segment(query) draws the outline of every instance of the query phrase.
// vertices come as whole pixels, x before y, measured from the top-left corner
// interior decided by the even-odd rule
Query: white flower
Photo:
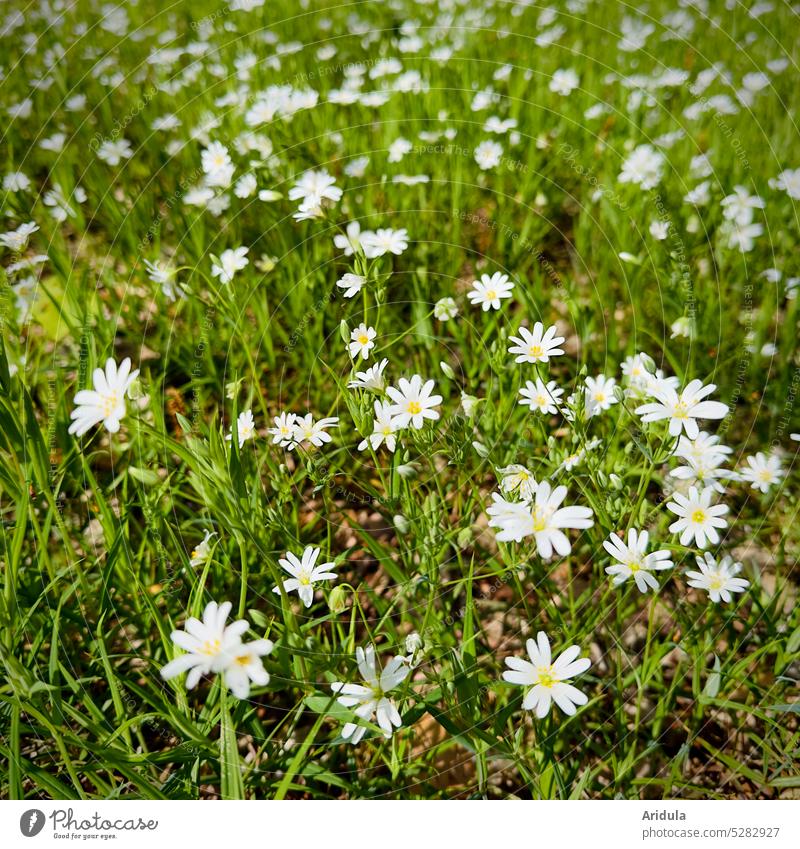
[[[381,672],[376,664],[375,651],[371,645],[364,650],[359,646],[356,651],[356,658],[359,671],[364,681],[364,685],[335,682],[331,684],[333,692],[339,694],[337,701],[345,707],[354,709],[354,713],[359,720],[370,722],[374,716],[386,739],[391,738],[394,729],[402,726],[402,721],[394,701],[386,695],[405,680],[411,670],[404,656],[395,656]],[[348,722],[342,727],[342,737],[355,745],[360,742],[368,728],[360,723]]]
[[[608,378],[601,374],[594,377],[587,376],[585,380],[585,408],[587,417],[591,418],[608,409],[618,401],[614,393],[617,384],[614,378]]]
[[[579,78],[576,72],[572,69],[558,69],[553,74],[548,86],[549,90],[560,95],[567,96],[575,89],[579,86]]]
[[[324,444],[330,442],[333,438],[324,430],[329,427],[338,426],[339,421],[338,417],[323,418],[315,422],[310,412],[303,417],[296,417],[293,426],[293,442],[287,447],[291,449],[302,443],[307,442],[316,447],[320,447]]]
[[[75,396],[74,402],[76,406],[71,413],[72,422],[67,432],[81,436],[92,427],[101,422],[110,433],[119,432],[121,418],[126,414],[125,395],[139,373],[138,369],[131,372],[131,358],[125,358],[118,368],[113,358],[108,358],[105,364],[105,369],[96,368],[93,373],[93,390],[81,390]]]
[[[431,395],[435,386],[434,381],[430,379],[423,383],[422,377],[415,373],[410,380],[401,377],[396,387],[388,387],[387,394],[392,402],[389,413],[396,418],[397,428],[403,428],[410,425],[416,429],[422,428],[426,419],[435,420],[439,419],[440,414],[432,408],[442,403],[442,395]]]
[[[255,437],[255,422],[251,410],[247,410],[240,413],[237,418],[237,424],[236,428],[238,437],[238,445],[241,449],[246,441]],[[233,433],[233,428],[231,425],[230,433],[226,435],[226,440],[231,441]]]
[[[708,204],[710,200],[710,181],[703,181],[691,190],[684,196],[683,200],[688,204],[696,206],[704,206]]]
[[[107,140],[102,143],[97,152],[97,157],[112,167],[118,165],[123,158],[128,159],[132,157],[133,153],[130,142],[125,139],[120,139],[115,141]]]
[[[780,460],[774,453],[767,457],[763,452],[759,452],[754,456],[746,457],[747,467],[739,471],[742,479],[749,482],[752,488],[765,493],[774,485],[779,483],[784,474]]]
[[[649,231],[652,237],[660,241],[666,240],[670,225],[670,221],[658,220],[653,220],[649,227]]]
[[[361,243],[367,258],[377,258],[389,253],[400,256],[408,247],[408,234],[406,229],[395,230],[387,228],[379,228],[376,232],[367,231],[361,234]]]
[[[310,210],[322,206],[323,201],[336,202],[342,198],[342,190],[335,186],[335,179],[324,169],[318,170],[309,170],[303,173],[293,187],[289,190],[288,197],[292,200],[301,200],[300,210]]]
[[[764,200],[756,195],[750,195],[746,187],[737,184],[734,188],[733,193],[722,199],[721,203],[724,217],[738,225],[746,225],[751,223],[754,209],[762,209],[766,206]]]
[[[519,390],[522,398],[518,403],[523,406],[527,405],[531,410],[544,414],[555,414],[558,410],[558,403],[565,390],[556,386],[556,381],[550,381],[546,384],[538,377],[535,384],[531,381],[527,381],[524,387]]]
[[[166,262],[159,260],[153,261],[143,260],[148,273],[148,278],[153,282],[160,285],[162,292],[167,299],[174,302],[178,294],[182,294],[182,291],[176,283],[175,279],[177,272],[175,268]]]
[[[731,221],[725,231],[728,236],[728,247],[732,249],[738,249],[744,253],[752,251],[755,245],[755,239],[762,235],[764,231],[763,225],[759,223],[753,223],[741,224]]]
[[[316,563],[320,553],[320,548],[307,545],[300,559],[294,554],[287,551],[285,559],[279,559],[280,566],[293,577],[282,583],[283,589],[287,594],[296,590],[303,604],[307,608],[312,605],[314,594],[314,584],[318,582],[335,580],[337,576],[331,569],[335,568],[335,562]],[[280,587],[275,587],[272,592],[280,595]]]
[[[669,419],[669,432],[671,436],[678,436],[683,430],[690,439],[695,439],[700,431],[696,419],[722,419],[728,413],[728,406],[720,402],[702,400],[717,388],[713,383],[704,387],[700,380],[695,379],[689,383],[679,395],[675,389],[663,385],[653,388],[651,393],[657,400],[635,408],[635,412],[642,417],[642,422],[649,422]]]
[[[359,156],[351,160],[344,168],[344,172],[348,177],[359,178],[363,177],[370,160],[368,156]]]
[[[496,272],[490,276],[484,273],[479,281],[474,281],[472,290],[466,294],[473,305],[481,305],[484,312],[490,309],[500,310],[501,299],[510,298],[514,283],[509,281],[508,276],[500,272]]]
[[[375,345],[376,330],[372,327],[367,327],[363,322],[351,332],[351,342],[347,345],[351,358],[358,358],[367,359],[371,350]]]
[[[358,450],[364,451],[369,444],[375,451],[384,443],[390,452],[394,452],[396,448],[396,438],[395,433],[398,428],[397,419],[391,417],[391,404],[375,400],[374,405],[375,418],[373,424],[373,433],[359,444]]]
[[[366,277],[352,273],[345,273],[337,282],[337,287],[344,289],[344,298],[351,298],[360,292],[366,282]]]
[[[388,150],[388,162],[393,163],[400,162],[406,154],[412,150],[413,146],[411,142],[402,137],[398,137],[390,146]]]
[[[227,249],[219,256],[219,264],[215,263],[212,264],[212,277],[219,277],[221,283],[226,284],[231,282],[235,274],[247,266],[250,261],[247,259],[248,247],[241,247],[234,249]]]
[[[519,336],[511,336],[509,341],[515,344],[508,348],[510,354],[516,354],[515,363],[527,363],[548,362],[550,357],[563,354],[564,350],[559,346],[565,341],[564,337],[556,336],[557,330],[555,325],[551,326],[545,331],[542,323],[537,321],[534,325],[532,332],[523,326],[518,329]]]
[[[353,221],[348,224],[346,228],[346,235],[340,233],[335,235],[333,239],[335,247],[343,251],[345,256],[350,256],[360,249],[361,245],[361,237],[370,231],[361,232],[359,221]]]
[[[503,678],[506,682],[531,688],[525,693],[522,703],[523,710],[535,710],[536,718],[543,718],[549,713],[552,701],[567,715],[574,715],[577,707],[588,703],[588,696],[566,681],[588,670],[591,664],[589,657],[579,658],[580,647],[574,644],[562,652],[553,663],[550,644],[545,632],[539,631],[536,640],[527,639],[526,646],[530,661],[515,657],[506,657],[505,662],[509,669],[503,672]]]
[[[750,584],[746,579],[736,577],[742,567],[740,563],[734,563],[731,557],[726,554],[718,563],[707,551],[702,555],[695,558],[700,571],[688,571],[686,574],[689,579],[687,583],[691,587],[707,591],[712,602],[716,603],[720,601],[730,603],[732,599],[731,593],[743,593]]]
[[[229,602],[221,603],[209,602],[204,611],[202,621],[192,617],[185,622],[185,630],[174,630],[171,635],[172,643],[188,652],[175,658],[161,669],[161,678],[168,680],[184,672],[188,672],[185,685],[189,691],[196,686],[202,675],[211,673],[222,674],[224,682],[237,698],[244,699],[249,696],[250,682],[265,686],[269,681],[269,675],[263,667],[261,657],[270,654],[274,644],[269,640],[259,640],[249,643],[242,643],[241,638],[250,625],[246,620],[238,620],[226,627],[225,623],[233,605]]]
[[[235,168],[231,161],[227,148],[219,142],[214,141],[201,153],[201,165],[206,177],[206,185],[211,186],[217,186],[226,187],[230,184]]]
[[[192,551],[190,557],[190,566],[195,567],[200,566],[206,562],[210,555],[212,538],[216,536],[216,532],[206,531],[203,539]]]
[[[273,419],[275,426],[267,431],[273,438],[273,443],[285,448],[291,446],[294,441],[294,425],[296,418],[295,413],[283,412],[279,416],[275,416]]]
[[[686,465],[678,467],[671,471],[670,475],[693,485],[710,486],[720,493],[724,492],[724,486],[718,481],[734,477],[734,474],[719,467],[726,461],[726,455],[731,453],[732,449],[719,443],[719,437],[700,432],[696,440],[690,440],[683,435],[679,439],[674,454],[686,461]]]
[[[687,316],[681,316],[672,323],[670,327],[671,333],[671,338],[684,337],[688,338],[691,334],[691,319]]]
[[[15,193],[21,191],[25,191],[30,187],[31,183],[30,179],[23,171],[13,171],[8,173],[4,176],[2,185],[4,190]]]
[[[800,200],[800,168],[794,169],[787,169],[781,172],[776,179],[769,181],[770,187],[786,192],[791,199]]]
[[[244,199],[250,197],[255,193],[257,186],[257,182],[256,177],[252,174],[245,174],[236,183],[233,191],[237,198]]]
[[[690,487],[688,495],[675,492],[672,496],[673,500],[667,503],[667,508],[678,516],[678,520],[672,523],[669,528],[671,533],[680,533],[680,541],[682,545],[689,545],[693,540],[699,549],[705,549],[709,542],[716,545],[719,541],[718,528],[725,528],[728,521],[720,517],[729,511],[727,505],[722,504],[712,505],[710,501],[715,490],[711,487],[705,487],[699,493],[696,487]]]
[[[476,147],[474,153],[474,158],[481,170],[489,170],[496,167],[500,163],[503,150],[502,146],[497,142],[489,140],[485,140]]]
[[[34,222],[28,222],[19,226],[16,230],[10,231],[0,234],[0,245],[9,249],[15,252],[19,252],[27,245],[30,235],[39,230],[39,226]]]
[[[458,314],[458,308],[455,301],[452,297],[446,297],[438,300],[434,307],[434,317],[441,321],[447,321],[455,318]]]
[[[632,528],[628,532],[627,546],[617,534],[612,533],[602,546],[617,562],[605,569],[606,573],[613,576],[613,585],[617,586],[632,577],[641,593],[646,592],[648,588],[658,591],[659,585],[651,571],[671,568],[673,564],[669,550],[660,550],[647,554],[649,535],[646,530],[639,532]]]
[[[503,492],[512,493],[517,493],[523,500],[528,501],[532,500],[535,495],[537,483],[532,472],[524,466],[517,464],[512,465],[498,469],[498,473],[502,476],[500,482],[500,488]]]
[[[554,549],[560,556],[568,555],[572,547],[562,529],[584,529],[593,526],[592,511],[589,507],[574,506],[560,507],[567,494],[567,488],[561,485],[553,489],[548,481],[542,481],[536,488],[533,504],[525,502],[511,504],[494,495],[496,504],[486,510],[490,517],[489,526],[500,530],[496,535],[499,542],[512,541],[521,542],[523,538],[534,535],[539,555],[546,560],[552,558]]]
[[[348,388],[357,388],[377,390],[378,391],[383,390],[385,383],[383,373],[388,363],[388,359],[384,358],[380,362],[363,372],[356,372],[355,379],[348,383]]]
[[[664,155],[648,144],[643,144],[636,147],[623,163],[622,170],[618,178],[621,183],[633,183],[646,190],[654,188],[660,181],[665,160]]]

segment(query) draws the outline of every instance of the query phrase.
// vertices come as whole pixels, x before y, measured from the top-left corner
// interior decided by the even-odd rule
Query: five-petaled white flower
[[[530,661],[512,656],[505,659],[508,670],[504,671],[502,677],[506,682],[529,688],[523,697],[522,706],[524,710],[534,710],[537,718],[543,718],[549,713],[552,701],[567,715],[576,714],[576,706],[586,705],[588,697],[567,681],[586,671],[592,663],[588,657],[579,658],[580,646],[573,645],[564,650],[553,663],[549,640],[544,632],[539,631],[536,640],[527,639],[526,646]]]
[[[767,456],[762,452],[758,452],[755,456],[748,456],[746,460],[747,466],[739,471],[741,479],[749,482],[752,488],[765,493],[774,485],[780,482],[784,474],[780,460],[774,453]]]
[[[273,648],[273,642],[265,639],[244,643],[240,639],[250,626],[246,619],[237,620],[226,627],[226,620],[233,606],[229,601],[219,605],[212,601],[205,608],[202,621],[191,616],[185,623],[185,630],[174,630],[171,635],[173,643],[188,652],[173,659],[162,668],[161,675],[164,680],[168,680],[184,672],[188,672],[185,683],[187,689],[192,690],[204,674],[222,674],[224,683],[238,699],[248,698],[251,682],[263,686],[269,682],[269,675],[263,667],[261,657],[269,654]]]
[[[730,556],[726,555],[718,562],[710,553],[706,552],[702,555],[695,558],[700,571],[688,571],[686,574],[689,579],[687,583],[691,587],[707,591],[712,602],[722,601],[728,604],[732,599],[731,593],[743,593],[749,585],[749,580],[737,577],[742,567],[741,563],[734,562]]]
[[[316,447],[320,447],[324,444],[332,440],[331,435],[326,432],[326,428],[339,425],[339,417],[330,417],[314,421],[313,414],[309,413],[302,417],[296,416],[293,425],[293,441],[288,446],[291,450],[298,445],[306,442]]]
[[[313,601],[315,582],[335,580],[338,576],[330,569],[335,568],[335,562],[316,563],[320,553],[320,548],[307,545],[300,559],[294,554],[287,551],[285,559],[279,559],[279,565],[293,577],[282,583],[283,589],[287,594],[295,590],[306,608],[310,607]],[[280,595],[280,587],[275,587],[272,592]]]
[[[373,424],[373,433],[366,439],[362,440],[357,448],[363,452],[369,444],[375,451],[384,443],[390,452],[394,452],[396,448],[396,432],[398,428],[397,419],[391,416],[391,405],[385,402],[375,400],[374,405],[375,418]]]
[[[87,432],[90,428],[101,422],[110,433],[119,432],[121,418],[126,414],[125,395],[139,373],[138,369],[131,372],[131,359],[126,357],[118,368],[113,358],[108,358],[105,364],[105,369],[96,368],[93,373],[93,390],[80,390],[74,397],[75,406],[70,415],[72,421],[68,433],[80,436]]]
[[[387,394],[392,402],[389,412],[396,419],[397,427],[402,428],[410,425],[417,429],[423,428],[425,419],[437,420],[441,415],[433,408],[442,403],[442,396],[432,393],[435,386],[434,381],[430,379],[423,383],[421,375],[415,374],[410,379],[400,378],[396,387],[387,387]]]
[[[510,298],[515,284],[509,280],[507,275],[500,272],[496,272],[490,276],[484,273],[480,280],[473,281],[473,289],[466,294],[473,305],[481,305],[484,312],[490,309],[500,310],[501,299]]]
[[[551,357],[563,354],[564,350],[560,346],[566,339],[561,336],[557,336],[557,330],[555,325],[548,327],[546,332],[542,323],[537,321],[531,331],[524,327],[519,328],[519,336],[511,336],[509,341],[515,343],[507,350],[512,354],[516,354],[515,363],[546,363]]]
[[[274,424],[273,428],[268,429],[268,433],[273,437],[273,443],[285,448],[291,446],[294,441],[296,414],[289,412],[282,412],[280,415],[273,418]]]
[[[395,230],[388,228],[379,228],[375,232],[367,231],[361,235],[361,244],[367,258],[377,258],[389,253],[400,256],[408,247],[408,234],[405,228]]]
[[[386,695],[405,680],[411,670],[404,656],[395,656],[382,671],[377,666],[374,647],[368,646],[365,650],[360,647],[356,648],[356,658],[359,671],[364,681],[363,685],[338,682],[332,682],[331,689],[338,694],[337,701],[345,707],[354,709],[354,713],[359,720],[370,722],[374,716],[386,739],[391,738],[394,729],[401,727],[402,721],[394,701]],[[360,742],[367,730],[367,726],[354,722],[347,722],[342,729],[342,737],[354,744]]]
[[[659,585],[651,571],[671,568],[673,565],[669,551],[663,549],[647,554],[649,535],[646,530],[639,532],[632,528],[628,532],[627,544],[616,534],[612,533],[607,540],[603,542],[603,546],[616,562],[605,569],[606,573],[613,576],[612,582],[616,587],[632,577],[641,593],[646,592],[648,588],[658,591]]]
[[[488,170],[494,168],[500,163],[503,151],[502,147],[499,143],[489,140],[485,140],[478,144],[474,151],[474,158],[481,170]]]
[[[337,282],[337,287],[344,289],[343,296],[346,298],[352,298],[361,291],[366,282],[366,278],[361,275],[347,272]]]
[[[585,411],[588,418],[594,417],[600,413],[609,409],[612,405],[617,403],[617,398],[615,394],[616,382],[615,378],[609,378],[601,374],[594,377],[587,376],[585,380]]]
[[[553,489],[548,481],[542,481],[537,485],[533,502],[510,503],[494,494],[495,504],[486,510],[490,517],[489,526],[499,530],[496,535],[499,542],[511,541],[520,542],[528,536],[534,536],[539,555],[547,561],[552,557],[554,551],[561,556],[566,556],[571,550],[570,542],[562,529],[586,529],[593,525],[591,508],[579,506],[559,507],[567,494],[567,488],[562,485]]]
[[[255,422],[251,410],[247,410],[240,413],[237,418],[236,427],[239,448],[242,448],[246,441],[255,437]],[[231,426],[230,432],[226,436],[226,441],[231,441],[233,434],[233,426]]]
[[[555,414],[558,410],[558,404],[564,391],[556,385],[555,381],[550,381],[546,384],[538,377],[535,383],[528,381],[520,390],[521,399],[518,403],[524,406],[528,406],[531,410],[544,414]]]
[[[718,528],[726,528],[727,520],[721,518],[728,510],[728,506],[723,504],[712,505],[711,500],[714,490],[710,485],[698,492],[697,487],[690,487],[687,495],[676,492],[672,495],[673,500],[667,503],[667,508],[679,518],[669,526],[670,533],[680,533],[680,541],[682,545],[689,545],[693,540],[700,549],[706,548],[709,542],[716,545],[719,541]]]
[[[235,274],[247,266],[249,262],[247,255],[249,248],[244,246],[234,249],[227,249],[219,256],[219,263],[212,263],[212,277],[219,277],[220,283],[227,284],[232,281]]]
[[[727,405],[715,401],[703,400],[717,388],[713,383],[703,387],[702,381],[696,379],[691,381],[679,395],[676,390],[663,384],[652,388],[651,394],[657,399],[636,408],[636,413],[642,416],[642,422],[649,422],[669,419],[669,432],[671,436],[678,436],[683,430],[690,439],[695,439],[700,431],[696,419],[722,419],[728,412]]]
[[[351,357],[354,358],[361,356],[362,359],[367,359],[371,350],[375,345],[376,330],[372,327],[367,327],[363,322],[351,332],[351,341],[348,345],[348,349]]]
[[[356,372],[355,378],[348,383],[348,388],[354,389],[358,388],[382,391],[385,385],[383,373],[389,361],[386,357],[378,363],[372,366],[363,372]]]

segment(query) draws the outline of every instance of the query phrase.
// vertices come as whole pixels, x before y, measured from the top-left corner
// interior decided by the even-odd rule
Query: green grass
[[[534,46],[540,7],[512,14],[512,4],[453,4],[454,22],[443,30],[439,3],[270,3],[248,14],[205,0],[153,10],[152,4],[129,5],[127,34],[114,35],[83,0],[51,27],[27,10],[23,26],[4,36],[0,105],[32,99],[30,115],[3,123],[4,170],[27,174],[31,188],[2,194],[7,231],[34,220],[40,227],[23,251],[4,250],[3,265],[46,252],[29,312],[16,303],[24,271],[2,275],[0,369],[0,659],[0,795],[6,798],[683,798],[780,797],[798,792],[800,621],[797,612],[797,484],[798,300],[787,296],[786,280],[799,275],[796,203],[768,182],[797,161],[796,16],[784,4],[757,20],[711,3],[718,27],[693,10],[694,33],[664,41],[662,18],[678,4],[648,4],[655,32],[636,53],[617,50],[621,22],[634,8],[605,2],[558,15],[566,33],[551,47]],[[729,604],[713,604],[685,583],[697,552],[668,531],[669,442],[662,427],[643,425],[629,400],[588,421],[535,415],[517,404],[519,386],[538,373],[571,393],[598,372],[621,380],[620,363],[642,350],[683,386],[695,378],[718,385],[713,397],[731,407],[725,421],[705,423],[733,448],[730,468],[759,451],[781,451],[784,479],[763,496],[743,482],[730,482],[723,496],[731,520],[715,553],[735,553],[751,586]],[[271,681],[240,702],[210,675],[193,691],[158,674],[176,652],[169,635],[210,600],[227,601],[276,647],[264,661]],[[530,541],[498,544],[484,513],[504,467],[514,462],[569,488],[567,503],[592,507],[594,527],[569,533],[571,555],[544,562]],[[200,151],[213,139],[229,147],[239,179],[258,156],[234,150],[255,93],[277,83],[319,90],[318,105],[259,127],[274,149],[253,168],[260,189],[280,193],[278,200],[237,199],[218,217],[184,201],[202,177]],[[401,433],[396,453],[356,450],[371,430],[373,394],[346,388],[353,368],[341,334],[364,321],[378,329],[377,347],[358,371],[386,356],[388,384],[418,372],[443,396],[438,423]],[[404,725],[387,741],[373,732],[353,748],[339,734],[350,713],[333,699],[332,681],[358,681],[354,650],[373,642],[384,664],[414,631],[425,639],[425,657],[395,693]],[[590,699],[572,718],[555,709],[542,721],[521,708],[522,689],[502,682],[503,660],[545,629],[556,651],[576,643],[593,664],[575,683]],[[67,433],[74,394],[90,386],[93,368],[129,356],[141,373],[118,435],[96,427],[80,439]],[[644,527],[675,561],[655,595],[611,586],[602,540],[631,526]],[[735,82],[784,55],[791,64],[737,114],[684,115],[698,71],[722,62]],[[381,107],[326,102],[352,64],[390,57],[422,75],[426,91],[395,94]],[[273,589],[283,577],[277,558],[317,544],[339,573],[308,609]],[[747,254],[728,248],[720,200],[740,184],[764,198],[763,233]],[[321,450],[285,452],[264,431],[282,410],[341,418]],[[321,221],[295,223],[288,190],[308,168],[327,168],[345,193]],[[365,228],[408,228],[410,246],[401,256],[345,258],[332,239],[355,219]],[[566,352],[546,366],[514,365],[506,339],[537,319],[564,331]],[[630,149],[680,129],[657,188],[647,191],[617,179]],[[654,105],[636,104],[613,74],[655,75],[669,67],[689,71],[688,83],[652,91]],[[473,278],[506,272],[516,286],[499,311],[482,312],[465,298]],[[248,245],[250,264],[225,286],[211,276],[212,257]],[[144,260],[169,259],[184,294],[173,303],[149,280]],[[55,183],[88,196],[63,223],[54,220],[43,200]],[[697,210],[682,200],[702,179],[691,175],[691,159],[708,153],[711,202]],[[251,408],[260,434],[240,449],[224,440],[239,413]],[[127,138],[135,155],[112,168],[96,156],[102,139]],[[357,263],[371,278],[362,295],[345,300],[335,281]],[[489,137],[504,146],[499,167],[481,172],[472,150]],[[575,68],[581,86],[566,98],[547,88],[558,68]],[[196,44],[205,37],[208,51],[148,63],[153,48]],[[488,115],[516,119],[519,142],[483,131]],[[423,42],[418,52],[399,53],[400,27],[413,18]],[[207,529],[217,533],[208,563],[194,568],[189,557]],[[275,61],[266,32],[306,46]],[[570,472],[560,464],[593,437],[603,442]],[[457,299],[459,316],[440,322],[432,311],[443,296]],[[491,84],[499,99],[485,111],[471,111],[474,95]],[[414,146],[400,163],[387,162],[387,150],[399,135]],[[670,221],[670,237],[657,242],[647,230],[657,217]],[[43,151],[39,143],[60,130],[67,135],[62,152]],[[350,159],[371,157],[363,178],[344,174]],[[670,336],[674,321],[691,317],[692,338]],[[182,126],[158,133],[151,123],[170,112]],[[424,185],[392,183],[398,174],[427,174]],[[481,399],[471,417],[461,407],[461,392]],[[700,99],[735,90],[716,79]],[[455,46],[447,62],[430,56],[442,43]],[[234,64],[249,53],[259,60],[245,74]],[[609,113],[586,119],[585,110],[602,100]],[[206,134],[192,131],[211,115],[219,124]],[[352,14],[374,35],[365,47]],[[777,284],[760,275],[773,266],[784,274]],[[85,107],[64,108],[75,94],[86,95]],[[248,103],[218,102],[240,89]],[[419,138],[451,128],[455,138]],[[387,83],[365,78],[368,92]]]

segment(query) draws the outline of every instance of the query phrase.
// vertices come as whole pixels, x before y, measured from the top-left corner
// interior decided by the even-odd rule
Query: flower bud
[[[335,586],[331,591],[328,598],[328,606],[331,612],[337,614],[342,613],[346,608],[346,602],[347,590],[342,586]]]

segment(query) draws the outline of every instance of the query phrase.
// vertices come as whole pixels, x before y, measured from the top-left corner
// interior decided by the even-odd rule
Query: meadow
[[[800,437],[798,56],[800,8],[787,2],[410,0],[200,0],[157,3],[13,0],[0,9],[1,214],[0,235],[0,797],[7,799],[794,799],[800,791],[797,441]]]

